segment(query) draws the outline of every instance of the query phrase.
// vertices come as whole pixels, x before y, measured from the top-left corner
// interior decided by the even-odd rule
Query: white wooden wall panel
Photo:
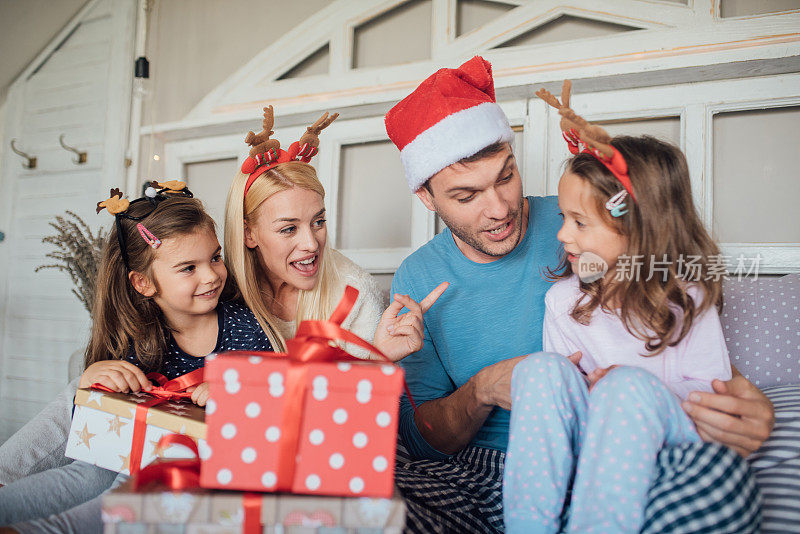
[[[48,223],[69,208],[95,228],[109,223],[108,215],[97,215],[93,207],[114,186],[124,186],[124,149],[128,133],[133,56],[132,43],[135,26],[135,0],[91,0],[34,63],[12,85],[8,98],[10,112],[5,118],[5,139],[17,138],[19,147],[38,158],[36,169],[22,169],[19,157],[10,153],[4,158],[0,180],[0,221],[7,238],[0,246],[0,402],[5,407],[0,414],[0,443],[39,410],[67,383],[67,361],[72,352],[85,346],[88,337],[89,315],[71,291],[73,285],[67,274],[54,271],[33,272],[37,265],[53,262],[44,256],[55,248],[41,242],[43,236],[55,233]],[[63,149],[58,140],[62,133],[66,143],[88,153],[87,164],[75,165],[74,154]]]
[[[492,62],[498,100],[518,133],[516,142],[526,195],[554,194],[567,151],[559,133],[557,115],[532,94],[543,85],[556,93],[564,77],[572,79],[576,110],[594,121],[623,121],[611,130],[654,131],[677,142],[688,158],[696,206],[708,225],[714,219],[711,151],[714,142],[711,122],[715,113],[740,109],[757,109],[797,105],[800,95],[800,11],[721,19],[718,0],[663,1],[649,0],[611,0],[600,3],[590,0],[497,0],[514,8],[457,37],[458,0],[431,0],[431,59],[404,64],[353,68],[353,37],[355,29],[394,9],[402,0],[338,0],[269,47],[212,91],[181,121],[142,129],[166,142],[167,168],[180,175],[186,162],[245,153],[240,133],[232,137],[219,134],[247,131],[243,124],[256,126],[260,106],[275,104],[278,124],[300,127],[326,109],[343,114],[326,132],[316,165],[328,195],[330,237],[337,240],[341,146],[386,139],[381,115],[437,68],[454,66],[478,52]],[[437,226],[434,216],[413,198],[411,220],[412,248],[350,249],[344,252],[373,273],[391,273],[406,255],[433,236]],[[570,36],[557,42],[502,48],[497,46],[563,16],[624,25],[640,29],[601,37]],[[330,73],[302,79],[275,81],[278,76],[328,41]],[[765,246],[764,272],[800,272],[800,245]],[[756,250],[752,243],[722,243],[725,254]]]

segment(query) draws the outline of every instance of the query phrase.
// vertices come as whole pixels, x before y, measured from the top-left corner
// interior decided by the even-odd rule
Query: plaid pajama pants
[[[692,443],[663,449],[659,454],[657,476],[650,493],[641,534],[671,533],[746,534],[758,532],[761,516],[761,497],[747,462],[732,451],[722,446],[708,443]],[[417,534],[440,533],[500,533],[504,532],[502,502],[502,477],[505,453],[492,449],[469,447],[445,461],[423,460],[409,461],[401,444],[398,450],[395,482],[406,500],[408,510],[405,532]]]

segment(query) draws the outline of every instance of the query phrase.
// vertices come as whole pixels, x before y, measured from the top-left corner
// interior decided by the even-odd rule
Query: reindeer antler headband
[[[626,162],[620,152],[610,144],[612,138],[604,129],[587,121],[575,113],[570,107],[570,97],[571,83],[568,79],[562,83],[561,102],[547,90],[541,89],[536,92],[537,96],[558,110],[561,117],[560,126],[562,130],[562,134],[572,154],[586,153],[592,155],[604,165],[619,181],[624,189],[611,197],[606,203],[605,207],[610,211],[612,216],[619,217],[627,213],[625,198],[628,194],[636,202]]]
[[[147,244],[155,249],[160,246],[161,240],[151,233],[140,221],[154,212],[163,200],[179,196],[192,198],[193,194],[186,186],[186,182],[172,180],[164,182],[151,181],[145,192],[145,196],[132,201],[123,198],[123,194],[118,188],[110,189],[110,198],[97,203],[96,211],[98,215],[104,208],[111,214],[115,216],[115,222],[117,229],[117,237],[123,261],[128,271],[130,271],[130,263],[127,251],[125,234],[122,224],[122,218],[137,222],[137,230]],[[140,216],[133,216],[126,213],[132,204],[147,202],[151,203],[151,209]]]
[[[272,105],[264,108],[264,119],[262,123],[263,130],[258,135],[250,130],[244,142],[251,146],[250,155],[242,164],[241,171],[249,176],[245,186],[244,195],[246,195],[253,182],[262,174],[280,164],[292,161],[299,161],[307,163],[318,153],[319,137],[320,132],[328,126],[338,117],[338,113],[330,115],[326,112],[312,125],[308,127],[305,134],[296,142],[292,143],[286,151],[281,150],[279,140],[269,138],[273,134],[274,116]]]

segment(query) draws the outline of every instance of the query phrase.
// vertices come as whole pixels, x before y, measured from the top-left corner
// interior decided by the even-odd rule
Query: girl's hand
[[[153,387],[143,372],[136,366],[129,362],[121,360],[107,360],[94,363],[87,368],[82,375],[79,384],[80,388],[87,388],[96,382],[116,392],[136,392],[141,390],[148,391]]]
[[[596,384],[611,370],[619,366],[613,365],[607,368],[597,368],[593,370],[586,375],[589,382],[588,386],[590,392]]]
[[[716,393],[692,392],[682,406],[695,424],[699,434],[703,440],[721,443],[745,457],[756,451],[770,435],[775,422],[774,408],[768,398],[734,368],[733,377],[727,381],[714,380],[711,385]]]
[[[423,345],[423,316],[449,286],[449,282],[444,282],[431,291],[419,304],[407,295],[394,294],[394,300],[383,314],[376,331],[373,344],[391,360],[396,362],[421,349]],[[410,309],[407,314],[397,316],[404,307]]]
[[[187,388],[186,391],[191,393],[191,401],[197,405],[202,407],[206,405],[209,397],[209,382],[204,382],[193,388]]]

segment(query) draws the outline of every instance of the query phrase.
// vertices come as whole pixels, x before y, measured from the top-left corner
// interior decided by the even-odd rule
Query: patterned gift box
[[[87,389],[79,389],[76,394],[74,411],[65,456],[129,475],[135,411],[138,405],[152,399],[151,395],[144,393],[123,394]],[[203,446],[206,432],[203,409],[188,401],[170,401],[148,408],[141,464],[143,468],[157,457],[176,458],[190,458],[193,454],[184,447],[173,446],[157,453],[156,445],[162,436],[173,433],[186,434]]]
[[[150,486],[142,492],[134,492],[129,482],[103,495],[103,518],[106,534],[149,534],[153,533],[198,534],[241,534],[244,530],[243,493],[207,490],[172,492],[157,486]],[[283,494],[261,494],[260,527],[258,531],[265,534],[370,534],[374,533],[401,534],[405,519],[405,503],[396,493],[391,499],[359,497],[354,498],[317,496],[313,497]]]
[[[210,400],[207,405],[208,444],[199,446],[202,461],[201,486],[213,488],[260,491],[288,491],[307,494],[388,497],[392,494],[397,428],[398,401],[403,382],[402,370],[395,365],[358,362],[292,363],[283,355],[270,356],[266,353],[230,352],[206,358],[206,378],[210,386]],[[295,398],[289,400],[291,387],[289,375],[301,374],[302,387]],[[287,477],[285,469],[288,462],[293,464],[293,472]],[[296,441],[287,438],[296,433]],[[286,430],[294,422],[294,430]]]

